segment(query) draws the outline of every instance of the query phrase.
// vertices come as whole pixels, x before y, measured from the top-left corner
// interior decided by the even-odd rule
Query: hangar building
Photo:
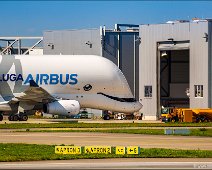
[[[44,54],[87,54],[100,55],[109,59],[119,66],[125,75],[130,85],[132,91],[136,98],[142,100],[143,107],[140,111],[143,115],[143,119],[148,120],[156,120],[160,118],[160,113],[161,107],[165,107],[170,106],[174,107],[207,108],[212,107],[212,92],[211,88],[212,62],[212,35],[212,20],[196,20],[192,21],[183,21],[169,22],[164,24],[140,25],[138,30],[136,25],[117,24],[114,30],[107,30],[104,28],[96,29],[45,31],[43,36],[43,42]],[[130,27],[131,29],[121,30],[120,26]]]
[[[144,119],[151,120],[157,120],[160,116],[160,110],[162,106],[167,107],[167,106],[191,108],[211,108],[212,103],[211,99],[212,95],[211,84],[212,66],[212,24],[211,20],[195,20],[191,22],[183,21],[163,24],[149,25],[140,25],[139,30],[139,34],[141,38],[141,43],[139,49],[139,97],[142,101],[143,107],[141,111],[144,115]]]

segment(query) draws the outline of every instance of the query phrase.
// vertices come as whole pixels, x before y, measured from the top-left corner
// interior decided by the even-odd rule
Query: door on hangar
[[[190,59],[189,50],[189,41],[170,41],[166,42],[159,42],[158,45],[158,74],[157,72],[158,78],[158,109],[161,109],[162,105],[164,107],[178,107],[189,108],[189,68]]]

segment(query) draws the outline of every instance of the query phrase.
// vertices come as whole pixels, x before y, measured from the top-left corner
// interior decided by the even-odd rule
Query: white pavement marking
[[[36,162],[32,163],[21,162],[19,163],[0,163],[0,169],[33,169],[41,169],[39,168],[46,169],[59,169],[57,168],[63,169],[84,168],[88,169],[109,168],[120,168],[124,169],[147,168],[152,168],[156,169],[163,168],[174,169],[172,168],[183,169],[208,169],[212,169],[212,162],[118,162],[118,160],[115,161],[117,162],[113,162],[105,161],[105,163],[100,163],[96,162],[88,163],[90,162],[81,163],[65,162],[61,163],[55,162],[48,163],[44,161],[41,164],[40,160],[37,164]]]

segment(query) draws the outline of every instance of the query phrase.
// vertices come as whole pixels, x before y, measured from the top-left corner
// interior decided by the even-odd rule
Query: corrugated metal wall
[[[45,31],[43,37],[44,35],[43,45],[44,43],[44,54],[67,54],[72,55],[76,54],[80,55],[84,54],[91,55],[101,55],[101,42],[100,29],[86,29],[82,30],[74,30],[54,31]]]
[[[209,55],[208,60],[208,73],[209,71],[208,78],[208,96],[209,94],[208,99],[209,107],[212,108],[212,21],[208,22],[208,57]]]
[[[136,91],[136,81],[139,81],[138,76],[138,71],[136,74],[136,70],[137,68],[135,63],[136,58],[138,58],[138,56],[136,56],[136,51],[139,50],[139,44],[135,41],[138,35],[134,34],[130,34],[126,32],[123,32],[120,37],[120,47],[121,51],[120,56],[120,67],[125,76],[128,81],[133,94],[135,95],[138,100],[138,88]],[[135,88],[135,92],[134,90]]]
[[[118,36],[117,32],[106,32],[105,35],[103,44],[102,55],[112,61],[117,65],[118,65]]]
[[[191,23],[190,26],[190,107],[193,108],[208,108],[208,43],[204,37],[206,32],[207,34],[208,32],[208,22],[200,22],[198,23]],[[194,85],[203,85],[203,98],[195,98],[194,95]]]

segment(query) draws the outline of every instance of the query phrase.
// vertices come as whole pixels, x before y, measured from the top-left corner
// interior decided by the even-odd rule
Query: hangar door
[[[158,100],[160,108],[163,106],[166,107],[182,107],[186,108],[189,107],[189,98],[186,92],[188,91],[189,87],[189,41],[180,41],[176,42],[172,41],[167,41],[169,42],[159,42],[158,45],[158,80]]]

